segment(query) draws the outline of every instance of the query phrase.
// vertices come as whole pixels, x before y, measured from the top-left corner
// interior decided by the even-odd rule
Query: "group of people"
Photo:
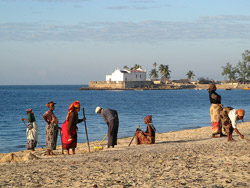
[[[62,149],[67,150],[67,154],[69,154],[69,150],[72,149],[72,154],[75,154],[75,149],[77,146],[77,131],[78,129],[77,124],[87,120],[85,117],[81,119],[78,118],[78,113],[80,110],[80,105],[79,101],[75,101],[69,106],[67,115],[66,119],[62,125],[62,129],[58,126],[59,122],[53,111],[54,111],[56,102],[50,101],[45,105],[48,107],[48,111],[43,114],[43,118],[46,123],[46,141],[47,155],[54,155],[53,150],[56,149],[58,133],[60,130],[62,142]],[[245,136],[241,134],[237,128],[236,120],[243,120],[245,112],[243,109],[235,109],[231,107],[224,107],[221,103],[221,97],[216,91],[217,89],[215,84],[211,83],[208,89],[210,102],[211,104],[210,108],[210,112],[212,128],[212,138],[227,136],[227,141],[233,141],[232,134],[234,130],[243,140]],[[117,139],[119,124],[119,119],[118,114],[116,110],[108,109],[104,109],[98,106],[95,110],[95,113],[100,114],[104,121],[108,127],[108,148],[117,145]],[[34,151],[36,146],[38,142],[38,126],[32,109],[26,109],[28,119],[22,118],[22,121],[26,121],[30,124],[27,125],[26,134],[27,138],[26,149]],[[147,126],[146,131],[144,131],[138,128],[136,130],[135,136],[137,145],[142,144],[155,144],[155,136],[156,130],[152,122],[152,116],[150,115],[144,118],[144,122]],[[226,134],[227,135],[223,134],[223,129]]]
[[[69,106],[67,115],[65,120],[61,127],[59,127],[59,119],[55,116],[54,111],[56,102],[50,101],[45,105],[48,107],[48,111],[43,114],[43,118],[46,123],[46,143],[47,155],[54,155],[53,150],[56,149],[58,133],[60,131],[61,138],[62,144],[62,149],[67,151],[68,156],[70,148],[73,154],[75,154],[75,149],[77,146],[77,133],[78,129],[77,124],[87,120],[85,117],[79,120],[78,113],[80,110],[80,101],[75,101]],[[118,114],[116,110],[108,109],[104,109],[98,106],[95,110],[96,113],[101,115],[104,121],[108,127],[108,148],[110,147],[114,148],[115,145],[117,145],[117,139],[119,124],[119,119]],[[35,148],[38,142],[38,126],[32,109],[26,109],[28,119],[22,118],[22,121],[27,121],[28,123],[26,131],[27,140],[26,147],[29,150],[35,151]],[[144,132],[138,128],[136,131],[136,144],[150,144],[155,142],[155,129],[152,123],[152,116],[145,116],[145,124],[147,124],[147,130]]]
[[[243,109],[235,109],[231,107],[224,107],[221,103],[221,97],[216,91],[217,89],[215,84],[214,83],[210,83],[208,89],[210,102],[211,104],[210,108],[210,112],[212,128],[212,137],[214,138],[218,137],[218,133],[220,137],[227,136],[227,140],[230,141],[234,141],[233,137],[232,139],[232,134],[234,130],[242,139],[244,139],[244,135],[241,134],[237,128],[237,126],[236,121],[241,120],[243,121],[244,116],[245,112]],[[226,134],[225,136],[223,133],[222,128],[223,128]]]

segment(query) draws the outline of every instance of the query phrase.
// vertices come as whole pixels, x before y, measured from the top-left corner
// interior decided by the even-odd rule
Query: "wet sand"
[[[136,146],[135,141],[128,147],[132,137],[128,138],[118,139],[118,147],[108,149],[106,145],[107,141],[103,142],[104,149],[99,151],[94,151],[94,147],[98,142],[90,142],[91,152],[88,152],[88,147],[86,143],[78,144],[76,151],[76,155],[61,155],[61,146],[58,146],[54,156],[44,156],[45,149],[38,149],[34,152],[26,151],[22,151],[6,154],[0,154],[0,187],[92,187],[96,185],[101,188],[106,187],[122,188],[129,187],[174,187],[178,188],[199,187],[205,188],[232,187],[250,187],[250,140],[246,139],[242,140],[234,131],[233,137],[236,142],[227,142],[227,137],[219,138],[211,138],[211,127],[205,127],[196,129],[156,134],[156,144],[150,145],[142,145]],[[238,129],[245,137],[250,139],[250,122],[238,123]]]

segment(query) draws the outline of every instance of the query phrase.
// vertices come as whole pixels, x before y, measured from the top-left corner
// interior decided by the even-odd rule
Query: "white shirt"
[[[236,123],[237,118],[236,109],[234,109],[230,111],[228,115],[231,121],[232,125],[233,128],[237,128]]]

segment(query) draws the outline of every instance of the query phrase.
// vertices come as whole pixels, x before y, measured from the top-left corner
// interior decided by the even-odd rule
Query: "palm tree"
[[[133,70],[135,70],[139,68],[142,68],[142,66],[138,64],[135,64],[134,67],[130,68]]]
[[[190,80],[194,78],[195,74],[194,75],[193,71],[189,70],[190,71],[186,74],[188,79]]]
[[[129,68],[126,64],[123,68],[125,70],[129,70]]]
[[[158,69],[161,75],[161,78],[169,79],[170,78],[170,74],[171,70],[170,72],[169,67],[170,66],[161,64]]]
[[[153,79],[157,79],[159,76],[158,77],[158,72],[155,68],[151,70],[149,74],[149,76],[153,78]]]
[[[153,65],[156,70],[157,64],[155,61]]]

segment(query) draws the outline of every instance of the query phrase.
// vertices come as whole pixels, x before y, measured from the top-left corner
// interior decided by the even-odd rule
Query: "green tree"
[[[142,68],[142,66],[138,64],[135,64],[134,67],[130,68],[133,70],[135,70],[139,68]]]
[[[158,75],[158,71],[154,68],[150,71],[149,76],[153,78],[153,79],[157,79],[159,76]]]
[[[228,78],[230,81],[235,80],[237,79],[237,75],[236,75],[238,71],[239,70],[235,67],[233,67],[229,62],[225,65],[227,66],[222,66],[223,71],[222,74],[224,76],[228,77]]]
[[[123,69],[128,70],[130,69],[126,64],[123,68]]]
[[[157,64],[155,61],[153,65],[156,70]]]
[[[194,78],[195,75],[193,71],[189,70],[187,74],[186,74],[188,79],[190,80]]]
[[[170,66],[161,64],[160,65],[158,69],[161,75],[161,78],[164,79],[165,78],[166,79],[170,79],[170,74],[171,70],[170,72],[169,67]]]
[[[237,71],[239,75],[239,76],[242,80],[243,84],[244,83],[248,80],[249,80],[250,76],[250,51],[246,50],[244,51],[246,52],[242,53],[242,62],[239,61],[237,65]]]

